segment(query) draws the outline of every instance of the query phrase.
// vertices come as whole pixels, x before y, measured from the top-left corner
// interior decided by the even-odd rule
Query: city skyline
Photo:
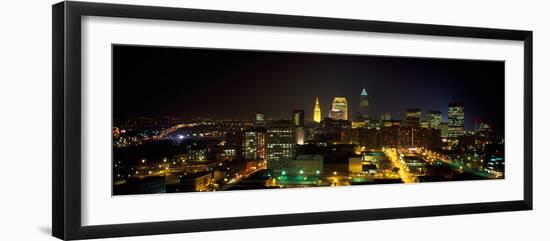
[[[504,64],[500,62],[363,56],[276,52],[245,51],[124,46],[115,46],[114,50],[114,109],[115,117],[166,116],[193,118],[226,118],[253,119],[253,111],[262,111],[269,119],[289,119],[293,109],[304,109],[306,121],[313,121],[315,100],[318,96],[323,119],[328,117],[334,97],[346,97],[350,120],[359,109],[360,95],[364,87],[368,93],[369,116],[377,118],[383,113],[391,113],[392,119],[404,120],[405,109],[420,108],[425,116],[430,110],[443,112],[443,121],[447,122],[448,104],[452,102],[465,103],[465,128],[472,131],[476,120],[485,120],[501,133],[503,126],[503,85],[493,84],[503,80]],[[263,90],[261,98],[254,98],[255,93],[247,93],[247,85],[252,89]],[[160,93],[154,98],[146,98],[148,93]],[[298,64],[307,70],[295,71]],[[236,58],[238,63],[230,62],[228,58]],[[209,67],[221,71],[206,71]],[[150,84],[151,79],[161,84]],[[343,74],[339,77],[335,77],[337,71]],[[250,108],[234,108],[244,105]],[[334,70],[327,70],[332,64]],[[399,72],[392,69],[399,66]]]
[[[349,114],[349,109],[347,106],[347,99],[344,97],[334,97],[332,103],[332,107],[327,110],[323,111],[319,103],[319,98],[315,96],[315,105],[312,111],[312,118],[307,121],[319,123],[325,118],[334,119],[339,119],[360,122],[369,119],[377,121],[399,121],[403,125],[407,126],[407,112],[410,111],[417,113],[415,117],[417,118],[420,126],[421,122],[432,122],[434,113],[439,113],[439,123],[453,126],[453,121],[449,117],[450,112],[452,117],[454,105],[460,105],[462,109],[458,116],[462,122],[458,124],[454,124],[457,128],[456,133],[462,133],[465,131],[474,131],[477,127],[478,122],[489,125],[492,130],[494,130],[493,124],[483,119],[478,119],[471,123],[465,122],[465,115],[464,106],[462,103],[454,102],[448,104],[447,112],[443,112],[435,110],[424,110],[420,108],[410,108],[403,111],[405,114],[402,119],[392,118],[394,117],[393,113],[387,112],[382,112],[379,119],[368,115],[368,100],[365,88],[363,88],[360,95],[360,102],[367,103],[361,106],[360,105],[360,110],[352,115]],[[260,110],[257,110],[248,117],[242,118],[236,118],[242,120],[257,121],[258,115],[260,112],[264,120],[294,120],[295,116],[294,115],[297,110],[302,111],[304,121],[306,120],[305,116],[307,112],[304,109],[294,108],[291,114],[286,118],[272,118],[268,116],[266,117],[264,112]],[[335,110],[338,111],[343,111],[343,109],[335,109],[335,102],[344,102],[346,114],[341,116],[331,116]],[[199,119],[203,119],[224,120],[224,118],[195,117],[197,118],[187,118],[188,120]],[[438,129],[439,127],[429,123],[428,127]],[[358,116],[362,120],[355,120]],[[471,129],[467,128],[469,125]],[[236,119],[230,118],[228,118],[234,120]],[[257,116],[252,116],[253,114]]]
[[[501,129],[504,120],[503,83],[504,64],[500,62],[327,54],[185,48],[117,46],[113,46],[113,86],[112,167],[113,195],[293,188],[500,179],[505,177],[504,133]]]

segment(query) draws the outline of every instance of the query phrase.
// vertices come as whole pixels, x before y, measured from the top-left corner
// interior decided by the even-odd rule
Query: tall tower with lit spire
[[[360,95],[360,109],[359,111],[361,115],[363,118],[367,118],[369,117],[368,112],[368,108],[369,104],[367,96],[369,96],[368,95],[365,88],[364,87]]]
[[[318,97],[316,97],[316,101],[315,105],[314,112],[313,120],[318,123],[322,122],[321,121],[321,109],[319,103]]]

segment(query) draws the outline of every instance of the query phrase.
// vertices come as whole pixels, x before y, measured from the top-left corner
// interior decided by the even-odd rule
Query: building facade
[[[256,128],[252,130],[245,131],[244,136],[244,155],[246,160],[256,160],[261,161],[265,160],[266,156],[266,132],[265,128]]]
[[[332,104],[331,114],[330,118],[334,119],[347,120],[348,120],[348,109],[347,102],[345,97],[335,97]]]
[[[295,143],[300,145],[304,144],[306,135],[306,130],[304,126],[304,120],[304,110],[295,109],[293,112],[292,116],[292,120],[294,125],[295,131]]]
[[[439,111],[429,111],[428,114],[429,128],[437,129],[441,123],[442,121],[442,113]]]
[[[294,126],[299,127],[303,127],[304,125],[305,118],[304,117],[304,110],[299,109],[295,109],[292,114],[292,118],[294,125]]]
[[[369,103],[368,99],[368,95],[365,88],[364,87],[360,95],[359,112],[361,115],[361,117],[365,119],[369,117],[368,111]]]
[[[420,127],[421,111],[420,109],[406,109],[405,114],[405,123],[404,123],[406,127]]]
[[[317,96],[316,99],[314,110],[314,114],[313,118],[314,122],[319,123],[321,122],[321,115],[322,115],[320,106],[319,101]]]
[[[441,137],[445,138],[449,137],[448,122],[441,122],[438,127],[437,129],[440,130],[441,134]]]
[[[303,155],[298,155],[295,159],[291,160],[282,160],[275,163],[270,166],[270,167],[276,175],[297,176],[318,176],[322,175],[323,169],[323,156],[318,154],[305,154]]]
[[[295,134],[293,125],[294,124],[290,121],[279,120],[281,121],[275,121],[268,124],[267,133],[267,155],[268,167],[278,161],[285,160],[291,160],[294,158],[295,150]]]
[[[345,114],[342,110],[336,109],[332,109],[329,114],[331,119],[338,120],[345,120]]]
[[[264,113],[260,112],[257,112],[255,113],[254,126],[260,127],[264,127],[265,125],[265,117]]]
[[[448,106],[448,136],[452,138],[460,137],[464,135],[464,105],[461,103],[450,103]]]

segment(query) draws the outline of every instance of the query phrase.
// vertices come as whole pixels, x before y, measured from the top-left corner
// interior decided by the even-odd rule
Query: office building
[[[406,109],[405,114],[405,123],[404,123],[406,127],[420,127],[421,110],[419,109]]]
[[[464,136],[464,105],[460,103],[450,103],[448,106],[448,136],[452,138]]]
[[[429,120],[421,120],[420,125],[421,128],[429,128],[430,124]]]
[[[295,109],[293,112],[292,117],[293,122],[295,129],[295,143],[300,145],[304,144],[305,140],[306,133],[305,132],[306,130],[304,126],[304,110]]]
[[[265,117],[264,113],[260,112],[257,112],[255,113],[254,126],[261,127],[265,127]]]
[[[331,119],[338,120],[346,120],[345,117],[345,115],[343,111],[338,109],[332,109],[329,114]]]
[[[290,160],[294,157],[295,141],[296,143],[293,123],[290,121],[281,120],[279,121],[274,121],[268,124],[267,135],[267,156],[268,166],[278,161],[283,160]]]
[[[266,156],[266,132],[265,128],[256,128],[252,130],[245,131],[244,136],[244,155],[246,160],[256,160],[261,161],[265,160]]]
[[[296,109],[294,111],[293,109],[292,117],[294,125],[294,126],[299,127],[303,127],[304,125],[304,110]]]
[[[430,111],[429,110],[428,115],[429,128],[437,129],[440,124],[441,124],[442,120],[442,113],[439,111]]]
[[[318,154],[304,154],[302,155],[298,155],[295,159],[289,160],[282,160],[272,164],[270,167],[277,176],[318,176],[322,175],[323,169],[323,156]]]
[[[348,110],[346,98],[342,97],[335,97],[332,104],[331,114],[330,118],[335,119],[344,120],[348,120]]]

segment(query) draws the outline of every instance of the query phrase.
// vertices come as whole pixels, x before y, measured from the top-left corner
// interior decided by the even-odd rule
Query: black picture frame
[[[53,76],[53,140],[53,159],[52,235],[63,240],[159,234],[283,226],[405,218],[481,213],[526,210],[533,210],[532,171],[532,72],[533,31],[497,29],[359,20],[253,13],[126,5],[83,2],[61,2],[52,6],[53,40],[52,48]],[[81,220],[81,128],[81,21],[82,16],[95,16],[183,21],[306,28],[334,30],[364,31],[369,32],[474,38],[523,41],[524,45],[524,191],[522,200],[413,207],[355,210],[325,212],[204,219],[91,226],[82,226]]]

